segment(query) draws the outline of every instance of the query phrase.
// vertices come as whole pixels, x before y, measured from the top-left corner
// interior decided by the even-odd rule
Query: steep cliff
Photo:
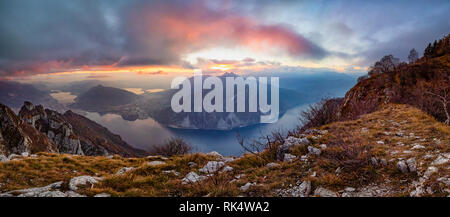
[[[20,154],[24,152],[34,153],[35,152],[57,152],[57,147],[53,141],[30,125],[25,121],[19,118],[11,109],[4,105],[0,103],[0,153],[5,155],[16,154]]]

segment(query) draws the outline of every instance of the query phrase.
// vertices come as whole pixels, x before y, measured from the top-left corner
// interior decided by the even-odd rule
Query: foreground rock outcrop
[[[70,154],[95,156],[104,155],[117,154],[130,157],[135,156],[144,156],[145,152],[132,147],[122,140],[120,136],[114,134],[104,127],[86,118],[71,111],[68,111],[63,114],[57,112],[49,109],[45,109],[40,105],[35,106],[30,102],[25,102],[19,113],[20,118],[52,140],[56,144],[58,152]]]
[[[41,151],[46,152],[57,152],[57,147],[55,143],[45,135],[37,130],[31,125],[26,122],[16,115],[11,109],[4,105],[0,103],[0,154],[7,156],[11,154],[20,154],[24,152],[37,152]]]

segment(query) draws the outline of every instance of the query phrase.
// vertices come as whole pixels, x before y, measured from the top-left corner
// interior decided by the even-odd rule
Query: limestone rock
[[[307,138],[298,138],[291,136],[287,138],[286,137],[284,144],[278,147],[277,154],[277,159],[281,161],[283,160],[284,154],[289,153],[290,148],[295,146],[299,146],[311,144]]]
[[[102,193],[94,195],[94,197],[111,197],[111,195],[107,193]]]
[[[280,165],[278,163],[270,162],[272,163],[268,163],[266,166],[266,167],[271,168],[279,167]]]
[[[213,161],[209,161],[203,168],[199,169],[200,172],[205,173],[214,173],[224,166],[226,164],[223,162]]]
[[[283,161],[287,162],[291,162],[295,160],[296,158],[296,156],[291,154],[286,154],[288,153],[284,154],[284,156]]]
[[[337,194],[335,192],[325,188],[321,187],[317,188],[314,192],[314,196],[325,197],[337,197]]]
[[[284,190],[281,191],[281,196],[296,197],[307,197],[310,195],[311,191],[311,183],[310,181],[306,181],[300,182],[298,181],[294,187]]]
[[[416,170],[416,160],[413,158],[411,158],[407,160],[406,163],[408,166],[410,172],[415,172]]]
[[[308,146],[308,148],[307,148],[309,153],[312,154],[317,155],[317,156],[321,154],[321,150],[312,146]]]
[[[226,166],[220,171],[223,172],[230,172],[234,169],[233,168],[227,165],[228,166]]]
[[[153,161],[149,162],[146,162],[146,165],[151,166],[156,166],[165,165],[166,163],[162,161]]]
[[[165,170],[167,171],[163,171],[163,173],[168,174],[172,174],[176,176],[179,176],[180,174],[180,173],[174,170]]]
[[[103,179],[102,178],[89,176],[79,176],[71,179],[69,183],[69,189],[73,191],[74,191],[78,190],[78,186],[80,185],[84,185],[88,184],[93,185],[99,181]]]
[[[397,164],[397,168],[403,173],[407,173],[408,172],[408,168],[407,164],[403,161],[399,161]]]
[[[203,180],[207,178],[205,176],[201,176],[194,172],[191,172],[187,174],[182,180],[182,184],[184,184],[195,183]]]
[[[0,162],[6,162],[10,160],[4,155],[0,155]]]
[[[215,151],[211,151],[213,152],[206,153],[206,155],[210,156],[219,157],[217,158],[222,158],[223,156],[217,152]]]
[[[448,162],[449,162],[449,160],[446,156],[442,155],[440,155],[430,164],[435,165],[439,165],[444,164]]]
[[[241,192],[242,191],[246,191],[249,190],[250,187],[256,185],[256,183],[249,183],[251,182],[247,183],[244,185],[240,187]]]
[[[125,173],[134,169],[134,167],[124,167],[120,169],[116,174],[117,175],[121,175]]]

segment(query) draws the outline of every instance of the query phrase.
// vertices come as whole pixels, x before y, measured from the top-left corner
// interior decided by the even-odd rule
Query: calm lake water
[[[299,115],[302,110],[306,109],[308,105],[302,105],[289,110],[275,123],[271,124],[264,124],[235,129],[226,131],[210,130],[185,130],[168,128],[161,125],[151,118],[143,120],[130,121],[124,120],[121,116],[113,114],[100,115],[97,113],[89,113],[83,114],[88,118],[106,127],[112,132],[121,136],[124,141],[135,147],[142,149],[147,150],[153,146],[161,144],[171,137],[181,137],[194,147],[195,151],[204,152],[216,151],[223,155],[232,155],[234,156],[241,155],[244,151],[238,142],[237,137],[238,132],[247,142],[258,138],[262,135],[265,135],[275,130],[287,131],[293,129],[300,124]]]

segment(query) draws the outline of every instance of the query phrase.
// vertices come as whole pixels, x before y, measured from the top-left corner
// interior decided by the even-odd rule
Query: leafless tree
[[[444,113],[446,116],[445,124],[450,125],[450,115],[448,111],[448,105],[450,102],[450,96],[448,88],[443,90],[442,90],[440,94],[437,94],[430,91],[426,91],[426,93],[436,97],[435,100],[439,101],[442,105],[443,107]]]
[[[400,60],[392,55],[385,55],[381,60],[376,62],[374,65],[370,67],[369,74],[371,76],[382,73],[384,73],[395,70],[399,63],[400,65]]]
[[[410,52],[410,53],[408,57],[409,64],[410,63],[415,63],[418,59],[418,52],[414,49],[413,48]]]

